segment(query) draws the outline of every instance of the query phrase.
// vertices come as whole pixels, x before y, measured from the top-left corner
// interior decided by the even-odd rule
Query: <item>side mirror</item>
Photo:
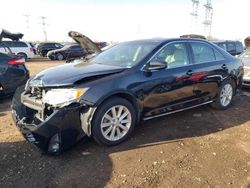
[[[158,61],[153,61],[149,62],[145,68],[146,71],[158,70],[167,68],[166,62]]]

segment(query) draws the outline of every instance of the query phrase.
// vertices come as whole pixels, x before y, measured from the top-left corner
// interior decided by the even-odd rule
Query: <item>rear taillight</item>
[[[33,48],[29,48],[30,52],[33,52]]]
[[[12,59],[8,61],[8,64],[11,65],[19,65],[24,64],[25,60],[24,58],[15,58],[17,59]]]

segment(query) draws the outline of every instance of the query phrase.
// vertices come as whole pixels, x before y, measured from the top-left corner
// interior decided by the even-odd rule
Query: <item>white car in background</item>
[[[13,53],[21,57],[24,57],[25,59],[30,58],[34,58],[34,53],[33,48],[28,42],[20,41],[2,41],[0,44],[0,52],[5,53],[6,50],[3,48],[9,47],[11,49],[12,53]]]

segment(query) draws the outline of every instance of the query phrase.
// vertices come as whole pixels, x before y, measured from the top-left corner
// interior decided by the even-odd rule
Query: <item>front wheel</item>
[[[221,86],[215,102],[213,104],[212,102],[212,107],[213,107],[220,110],[224,110],[228,108],[231,105],[234,94],[235,88],[235,84],[233,80],[226,80]]]
[[[135,125],[136,119],[135,111],[131,103],[128,101],[122,98],[114,98],[106,101],[98,107],[92,121],[92,135],[96,142],[100,144],[108,145],[109,146],[116,145],[122,142],[127,139],[133,130]]]
[[[57,53],[56,55],[56,59],[59,60],[63,60],[64,58],[64,57],[61,53]]]

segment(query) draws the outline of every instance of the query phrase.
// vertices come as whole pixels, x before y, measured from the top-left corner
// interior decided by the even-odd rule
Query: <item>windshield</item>
[[[240,56],[242,58],[250,58],[250,49],[248,49],[244,51]]]
[[[90,59],[90,63],[109,65],[123,67],[130,68],[134,66],[138,63],[150,53],[159,43],[157,42],[147,42],[149,43],[143,42],[145,43],[125,43],[119,44],[101,53],[95,57],[91,60]]]

